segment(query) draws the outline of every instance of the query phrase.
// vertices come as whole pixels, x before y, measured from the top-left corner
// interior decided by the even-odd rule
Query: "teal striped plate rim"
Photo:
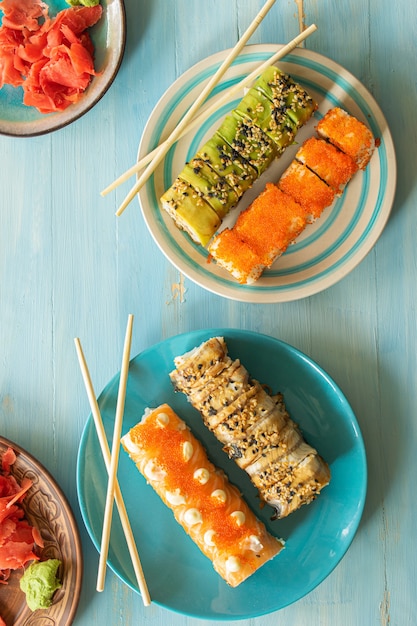
[[[161,164],[138,195],[142,213],[149,230],[160,249],[176,268],[193,281],[209,291],[234,300],[256,303],[292,301],[315,294],[335,284],[355,268],[374,246],[387,222],[395,195],[396,177],[396,161],[392,137],[383,113],[373,97],[359,80],[337,63],[317,53],[299,47],[277,64],[306,88],[319,104],[315,117],[297,134],[296,142],[269,169],[244,196],[237,208],[232,210],[223,225],[233,224],[237,215],[264,187],[267,181],[276,182],[295,155],[297,148],[305,138],[314,135],[316,123],[328,109],[338,105],[368,124],[379,144],[365,172],[358,172],[347,186],[343,194],[314,224],[307,227],[302,235],[274,265],[253,285],[240,285],[233,277],[210,261],[207,250],[191,241],[188,235],[176,228],[171,219],[160,207],[159,198],[171,184],[185,163],[217,128],[226,114],[239,102],[241,96],[233,98],[213,114],[198,128],[192,130],[172,147]],[[199,62],[175,81],[158,102],[148,121],[139,146],[138,159],[149,152],[170,133],[229,52],[223,51]],[[209,96],[209,102],[239,81],[277,51],[277,46],[269,45],[247,46],[230,68],[222,81]]]

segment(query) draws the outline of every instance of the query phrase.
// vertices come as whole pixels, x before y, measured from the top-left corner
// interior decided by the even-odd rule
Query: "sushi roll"
[[[203,159],[193,158],[190,162],[186,164],[177,179],[187,182],[215,211],[222,220],[229,211],[230,207],[238,203],[239,197],[235,190],[227,183],[227,181],[208,165]]]
[[[307,122],[317,108],[317,104],[308,93],[287,74],[281,71],[276,66],[269,66],[257,80],[255,87],[273,102],[275,110],[284,112],[294,123],[297,130]]]
[[[318,106],[305,90],[277,68],[268,68],[243,98],[236,108],[225,118],[215,133],[197,152],[193,159],[185,165],[172,187],[178,187],[180,182],[187,183],[194,191],[188,190],[184,203],[188,205],[184,213],[192,220],[183,219],[183,211],[178,210],[181,199],[174,189],[169,188],[161,198],[162,208],[168,212],[178,226],[188,232],[197,243],[202,243],[207,237],[193,237],[193,230],[200,231],[200,225],[193,229],[193,214],[190,205],[193,201],[208,204],[218,215],[221,221],[236,206],[242,196],[269,166],[275,158],[279,157],[288,146],[292,144],[300,127],[307,122]],[[172,210],[172,195],[177,210]],[[198,219],[200,212],[196,210],[194,216]],[[205,215],[203,224],[207,225],[207,219]],[[189,228],[184,227],[183,220]]]
[[[224,446],[224,450],[247,474],[258,490],[260,498],[275,509],[274,518],[284,518],[302,506],[311,502],[330,481],[330,471],[328,465],[314,448],[305,441],[299,428],[289,417],[282,394],[272,396],[259,381],[254,380],[239,359],[234,360],[222,373],[206,383],[210,388],[209,392],[210,402],[202,401],[202,395],[184,382],[184,368],[189,378],[194,370],[199,377],[204,376],[204,363],[210,363],[207,359],[201,360],[201,355],[210,351],[211,339],[187,353],[186,358],[178,357],[174,359],[175,369],[169,374],[175,390],[185,393],[189,401],[200,413],[205,424]],[[213,359],[218,360],[220,346],[224,353],[224,359],[229,363],[229,356],[224,338],[216,338],[216,354]],[[235,387],[235,374],[238,370],[240,384]]]
[[[246,119],[240,116],[233,110],[232,113],[226,117],[218,131],[219,135],[248,162],[251,166],[255,168],[259,177],[266,170],[277,155],[276,149],[272,140],[263,132],[261,128],[248,118]]]
[[[279,189],[292,197],[304,209],[307,221],[312,222],[320,216],[324,209],[333,203],[335,196],[335,191],[321,179],[311,170],[306,166],[294,160],[282,175],[278,183]]]
[[[268,182],[263,192],[254,200],[250,206],[239,215],[234,227],[237,233],[255,252],[262,263],[268,267],[281,255],[302,231],[307,223],[302,207],[290,196],[282,191],[275,185]]]
[[[228,143],[224,139],[217,131],[197,152],[197,157],[204,161],[219,175],[223,177],[226,181],[235,191],[239,200],[244,192],[252,186],[258,175],[256,170],[247,160],[240,156],[239,152]]]
[[[335,107],[327,112],[317,125],[317,132],[319,136],[328,141],[353,159],[359,169],[364,170],[369,162],[375,148],[375,140],[369,128],[362,122],[339,107]]]
[[[184,181],[178,179],[167,191],[161,198],[162,206],[173,219],[177,227],[187,232],[195,242],[204,246],[207,244],[221,224],[221,220],[218,215],[214,210],[194,188]]]
[[[208,248],[210,258],[215,260],[217,265],[227,271],[241,284],[253,284],[259,279],[266,267],[260,260],[258,256],[252,248],[242,239],[234,228],[225,228],[213,239]]]
[[[290,116],[286,115],[285,107],[277,109],[272,101],[261,91],[253,86],[247,93],[236,108],[236,114],[250,120],[255,124],[274,142],[278,155],[282,155],[286,148],[294,142],[297,130],[297,126]]]
[[[227,476],[210,462],[203,446],[194,436],[183,420],[166,403],[145,415],[121,440],[123,446],[140,471],[162,500],[172,511],[175,518],[200,549],[212,562],[214,569],[230,586],[235,588],[281,551],[284,546],[282,541],[271,535],[245,502],[237,488],[229,482]]]
[[[305,210],[292,196],[284,192],[272,183],[267,183],[265,189],[253,202],[250,206],[241,213],[232,229],[225,229],[215,236],[208,246],[208,251],[218,264],[228,270],[241,283],[250,284],[257,280],[262,272],[273,264],[276,259],[284,253],[289,246],[305,228],[307,221]]]
[[[305,141],[296,154],[296,160],[306,166],[311,170],[328,185],[331,187],[337,196],[341,195],[346,185],[352,177],[357,172],[358,168],[355,162],[349,155],[342,152],[336,147],[330,143],[320,138],[312,137]]]
[[[209,253],[219,266],[225,269],[242,284],[251,284],[260,278],[263,271],[285,252],[289,245],[294,242],[308,224],[319,218],[325,208],[331,206],[335,198],[340,196],[353,175],[369,161],[375,142],[366,126],[337,107],[329,111],[319,123],[317,129],[322,136],[308,138],[298,150],[293,160],[275,185],[267,183],[263,192],[238,217],[233,228],[222,230],[208,245]],[[272,94],[275,79],[266,75],[259,80],[268,83],[261,88],[266,91],[268,84]]]

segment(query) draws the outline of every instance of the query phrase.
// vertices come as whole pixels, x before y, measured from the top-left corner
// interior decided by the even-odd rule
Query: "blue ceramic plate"
[[[125,45],[126,35],[125,14],[123,0],[100,0],[103,10],[103,14],[99,22],[90,29],[89,33],[93,42],[95,51],[95,70],[100,73],[93,78],[85,93],[78,103],[72,105],[62,112],[47,114],[41,114],[33,107],[23,105],[23,90],[6,85],[0,90],[0,134],[25,137],[45,134],[59,129],[76,120],[88,111],[101,99],[112,83],[119,69],[123,56]],[[69,8],[69,4],[63,0],[46,0],[49,7],[49,15],[53,16],[61,10]],[[0,18],[4,14],[0,10]]]
[[[362,437],[355,417],[345,397],[325,372],[305,355],[279,340],[251,332],[227,329],[212,329],[193,332],[173,337],[146,350],[132,360],[130,366],[123,431],[127,432],[141,417],[145,408],[168,402],[187,422],[195,434],[205,445],[212,460],[226,471],[231,481],[238,485],[250,505],[272,533],[286,541],[286,549],[238,587],[232,590],[214,571],[209,561],[175,521],[171,512],[147,484],[125,452],[121,451],[118,477],[153,602],[181,614],[209,620],[234,620],[255,617],[275,611],[297,601],[312,590],[327,577],[346,552],[354,536],[363,510],[367,480],[366,459]],[[284,394],[290,414],[301,427],[307,441],[317,448],[330,465],[332,474],[331,482],[314,502],[282,520],[271,522],[272,509],[259,507],[256,491],[243,471],[222,452],[220,445],[202,423],[200,416],[181,393],[174,393],[168,374],[174,368],[172,359],[213,336],[225,336],[231,356],[240,358],[253,377]],[[99,549],[108,480],[91,415],[84,429],[79,450],[77,472],[78,495],[83,518],[95,546]],[[116,513],[113,523],[108,564],[124,582],[136,591],[137,586],[123,532]],[[105,388],[98,400],[109,441],[112,437],[119,379],[117,375]]]
[[[287,149],[282,157],[274,162],[223,221],[222,227],[231,226],[239,213],[263,190],[267,181],[276,182],[294,157],[299,146],[306,138],[314,135],[317,122],[331,107],[339,106],[366,123],[380,143],[365,172],[358,172],[347,186],[343,195],[334,202],[313,225],[309,225],[298,239],[262,276],[254,285],[241,285],[227,272],[209,260],[207,249],[192,242],[188,235],[176,228],[172,219],[160,207],[159,199],[188,161],[220,125],[223,119],[238,103],[244,94],[235,95],[200,127],[194,128],[175,144],[139,193],[139,199],[143,215],[150,232],[162,252],[184,275],[207,290],[233,300],[262,303],[292,301],[320,292],[339,281],[355,268],[371,249],[382,232],[390,213],[396,187],[396,165],[394,147],[387,123],[375,99],[355,77],[334,61],[306,49],[298,48],[288,55],[277,65],[306,88],[319,105],[315,117],[298,132],[295,144]],[[165,93],[152,112],[140,143],[138,158],[142,157],[167,137],[216,71],[229,51],[224,51],[204,59],[184,73]],[[236,84],[274,54],[280,46],[268,45],[247,46],[211,94],[210,105],[231,86]]]

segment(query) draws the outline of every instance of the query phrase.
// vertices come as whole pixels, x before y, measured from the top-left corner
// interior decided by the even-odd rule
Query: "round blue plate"
[[[157,604],[184,615],[210,620],[232,620],[252,618],[275,611],[297,601],[311,591],[329,575],[348,549],[360,521],[366,494],[367,474],[365,450],[360,430],[348,402],[338,387],[321,368],[298,350],[274,338],[246,331],[227,329],[211,329],[191,332],[168,339],[142,352],[130,361],[123,434],[139,421],[146,407],[153,407],[168,402],[188,424],[205,446],[214,463],[225,470],[231,481],[238,485],[247,501],[272,534],[285,539],[286,549],[237,588],[231,588],[215,573],[210,562],[175,521],[172,513],[147,484],[125,452],[121,450],[118,476],[152,600]],[[260,508],[256,492],[245,473],[221,451],[221,446],[204,426],[198,413],[181,393],[175,393],[168,375],[174,368],[173,359],[213,336],[224,336],[232,357],[239,358],[254,378],[270,386],[273,392],[282,392],[291,416],[300,426],[306,439],[329,463],[332,475],[331,482],[313,503],[302,508],[283,520],[271,521],[272,511],[269,507]],[[80,444],[77,467],[77,484],[79,501],[84,522],[97,550],[100,546],[107,485],[107,476],[91,415],[87,421]],[[125,539],[117,513],[114,514],[108,562],[113,571],[132,589],[138,590]],[[106,386],[98,400],[109,441],[112,437],[119,382],[118,374]]]

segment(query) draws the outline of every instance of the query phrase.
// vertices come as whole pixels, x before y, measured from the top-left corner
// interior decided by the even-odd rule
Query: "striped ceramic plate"
[[[305,139],[314,134],[314,126],[328,109],[338,105],[368,124],[380,143],[366,171],[356,174],[347,187],[342,197],[326,210],[315,224],[308,226],[302,235],[272,267],[266,271],[255,285],[247,286],[238,284],[228,273],[211,262],[206,249],[193,243],[187,234],[177,229],[170,217],[160,207],[159,198],[177,176],[186,161],[193,157],[197,150],[216,130],[224,117],[239,101],[244,94],[235,95],[200,127],[192,130],[174,145],[139,194],[139,199],[145,221],[156,243],[173,265],[191,280],[208,290],[224,297],[239,301],[264,303],[290,301],[309,296],[331,286],[347,275],[366,256],[378,239],[388,219],[394,197],[396,181],[396,164],[393,143],[387,123],[377,103],[363,85],[340,65],[319,54],[300,48],[295,50],[279,63],[280,68],[304,86],[320,105],[314,117],[298,134],[296,144],[287,149],[283,156],[273,164],[244,196],[236,209],[232,211],[224,222],[223,227],[234,222],[238,213],[248,205],[263,189],[267,181],[275,182],[294,157],[298,145]],[[182,75],[166,92],[155,107],[146,126],[139,148],[139,158],[148,153],[171,132],[226,56],[228,51],[223,51],[200,62]],[[271,45],[256,45],[247,47],[234,63],[222,81],[210,95],[209,103],[275,53],[278,47]]]

